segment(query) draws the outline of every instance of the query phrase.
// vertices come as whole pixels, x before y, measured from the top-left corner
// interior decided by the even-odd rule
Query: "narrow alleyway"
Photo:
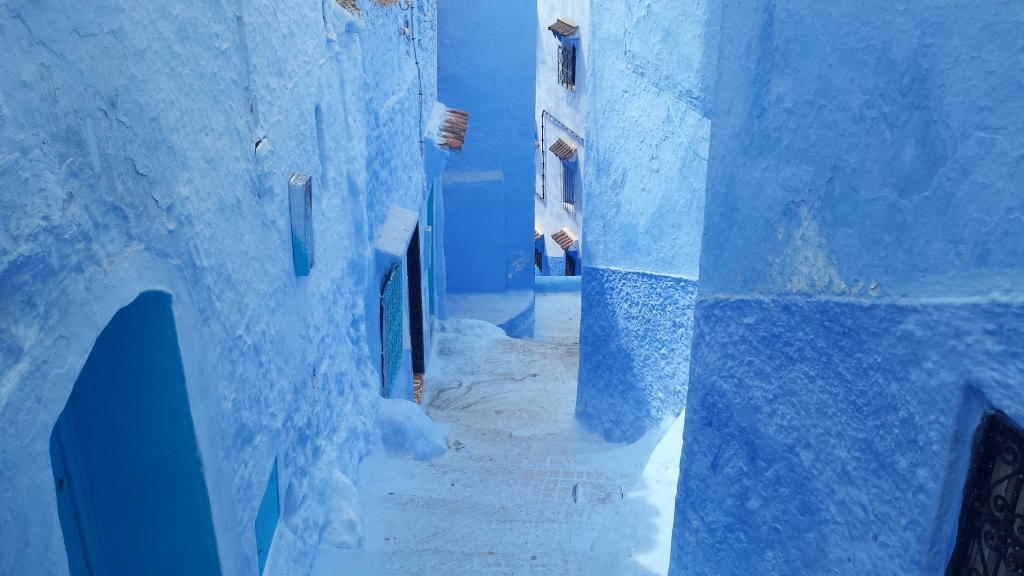
[[[666,574],[681,438],[681,418],[631,445],[609,444],[582,430],[574,417],[580,294],[537,295],[537,340],[513,340],[488,323],[472,320],[449,321],[437,341],[433,365],[427,375],[424,403],[427,414],[446,429],[451,450],[433,463],[373,456],[362,463],[358,480],[365,540],[362,551],[320,549],[315,574],[391,575],[622,574]]]

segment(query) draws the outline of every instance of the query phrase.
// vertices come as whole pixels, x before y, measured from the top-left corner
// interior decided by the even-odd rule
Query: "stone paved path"
[[[491,326],[475,321],[456,321],[437,339],[433,363],[427,373],[424,398],[425,412],[446,429],[452,449],[431,463],[371,456],[362,462],[357,483],[363,509],[364,549],[351,551],[320,549],[314,574],[391,575],[644,575],[665,574],[681,436],[681,420],[659,445],[660,433],[652,433],[632,445],[609,444],[581,429],[573,416],[578,358],[579,293],[537,295],[538,340],[517,340],[504,337]]]

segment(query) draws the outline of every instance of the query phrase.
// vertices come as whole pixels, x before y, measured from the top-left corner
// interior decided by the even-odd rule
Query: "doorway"
[[[196,440],[169,293],[144,292],[131,303],[117,312],[99,336],[51,433],[50,451],[59,516],[72,576],[191,575],[220,575],[220,569],[208,495]]]
[[[412,351],[413,374],[423,374],[425,370],[425,347],[422,287],[422,274],[419,224],[414,231],[407,250],[406,258],[407,262],[410,332]]]

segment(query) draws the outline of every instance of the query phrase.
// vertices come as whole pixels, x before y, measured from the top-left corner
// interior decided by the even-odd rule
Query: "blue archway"
[[[197,575],[220,575],[220,569],[208,495],[195,436],[169,294],[153,291],[140,294],[132,303],[118,311],[96,341],[51,435],[51,454],[59,514],[72,576]]]

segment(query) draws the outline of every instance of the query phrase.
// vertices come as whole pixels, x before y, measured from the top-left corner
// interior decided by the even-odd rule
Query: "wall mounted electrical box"
[[[312,216],[312,182],[310,176],[295,172],[289,180],[289,197],[294,269],[297,276],[308,276],[314,264],[314,246]]]

